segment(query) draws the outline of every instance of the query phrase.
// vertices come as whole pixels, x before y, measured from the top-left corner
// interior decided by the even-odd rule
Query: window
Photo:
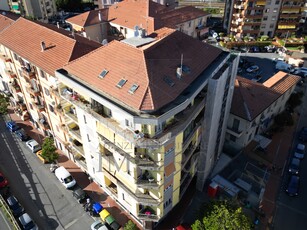
[[[13,56],[16,61],[18,60],[18,57],[16,53],[13,53]]]
[[[48,96],[50,96],[50,93],[48,89],[44,87],[45,94]]]
[[[248,141],[250,141],[252,136],[252,132],[249,136]]]
[[[270,28],[274,28],[274,24],[270,24]]]
[[[30,103],[29,105],[31,110],[33,110],[33,105]]]
[[[87,124],[86,116],[84,114],[83,119],[84,117],[84,123]]]
[[[279,8],[274,8],[273,12],[276,13],[278,9]]]
[[[276,0],[275,3],[277,5],[281,2],[278,0]]]
[[[263,21],[267,21],[268,17],[266,15],[264,18],[263,16]]]
[[[89,134],[87,134],[88,143],[89,142],[91,142]]]
[[[49,105],[49,110],[54,113],[55,113],[54,108],[53,106],[49,104],[48,107]]]
[[[265,13],[269,13],[270,9],[266,9],[265,12]]]
[[[189,23],[189,27],[191,27],[191,20]]]
[[[109,70],[104,69],[100,74],[98,77],[102,79],[103,78],[107,75],[108,71]]]
[[[129,122],[126,118],[125,120],[125,125],[128,126],[129,126]]]
[[[128,92],[132,94],[134,94],[134,93],[138,88],[139,86],[137,84],[133,84],[129,90]]]
[[[274,21],[276,20],[276,16],[273,16],[271,20]]]
[[[128,80],[122,79],[121,79],[116,86],[119,88],[122,88],[123,86],[127,81]]]
[[[46,79],[46,75],[44,71],[42,70],[40,70],[40,73],[41,77]]]
[[[165,82],[171,87],[172,87],[176,84],[167,76],[166,76],[163,78],[164,82]]]

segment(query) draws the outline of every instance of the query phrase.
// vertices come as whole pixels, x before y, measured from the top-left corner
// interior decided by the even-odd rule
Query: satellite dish
[[[139,35],[139,27],[140,26],[136,25],[134,27],[134,37],[138,37]]]
[[[104,46],[108,44],[108,43],[107,39],[103,39],[102,44]]]
[[[217,38],[218,36],[218,35],[215,31],[212,36],[213,38]]]

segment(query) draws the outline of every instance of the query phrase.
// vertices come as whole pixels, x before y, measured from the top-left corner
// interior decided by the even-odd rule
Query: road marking
[[[69,223],[63,227],[65,228],[63,229],[67,229],[77,222],[79,219],[75,219]]]
[[[290,207],[283,203],[279,202],[276,203],[280,206],[281,206],[285,207],[291,210],[292,211],[307,217],[307,213],[305,212],[303,212],[297,209]]]

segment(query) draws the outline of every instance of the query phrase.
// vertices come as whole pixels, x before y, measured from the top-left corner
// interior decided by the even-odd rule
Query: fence
[[[16,221],[15,217],[13,216],[11,211],[9,207],[6,203],[3,197],[2,196],[1,194],[0,196],[0,201],[1,209],[3,209],[7,215],[4,217],[7,217],[12,225],[13,225],[14,229],[15,230],[21,230],[21,229]]]

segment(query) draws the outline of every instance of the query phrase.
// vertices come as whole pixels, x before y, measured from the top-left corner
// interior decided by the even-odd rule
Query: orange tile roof
[[[0,10],[0,31],[4,30],[6,28],[15,22],[15,21],[18,17],[14,14],[10,12]]]
[[[108,9],[98,9],[100,10],[96,10],[88,11],[84,13],[77,15],[66,20],[66,22],[77,25],[83,27],[85,27],[101,23],[102,22],[107,20]],[[99,19],[99,12],[101,16],[101,22]]]
[[[0,43],[25,59],[52,75],[54,75],[55,70],[61,68],[70,61],[75,59],[101,46],[100,44],[77,35],[75,35],[75,39],[69,35],[69,32],[63,29],[59,29],[55,26],[34,22],[21,17],[13,24],[5,30],[0,33]],[[44,41],[46,45],[46,50],[42,52],[41,47],[41,42]]]
[[[235,83],[235,87],[233,96],[231,109],[231,113],[244,119],[249,121],[253,120],[273,103],[294,85],[298,82],[300,78],[296,76],[290,75],[283,72],[279,72],[271,78],[273,79],[269,80],[262,84],[237,76]]]
[[[192,38],[178,31],[173,30],[168,36],[162,37],[151,45],[144,47],[137,48],[122,42],[114,41],[66,65],[64,69],[74,76],[80,81],[102,94],[120,104],[136,111],[155,111],[174,100],[178,96],[223,52],[219,49]],[[189,67],[191,72],[180,79],[176,78],[176,69],[180,64],[183,53],[183,64]],[[128,92],[133,84],[137,84],[138,88],[133,95]],[[109,71],[106,76],[102,79],[98,77],[104,68]],[[121,88],[116,87],[117,83],[122,79],[128,80]],[[167,84],[165,79],[166,77],[174,83],[172,87]]]
[[[174,26],[179,24],[202,16],[209,15],[201,10],[195,8],[191,6],[188,6],[176,9],[169,8],[157,3],[150,0],[126,0],[115,4],[108,9],[108,21],[112,23],[126,27],[132,29],[136,26],[147,30],[148,35],[156,30],[166,26],[174,28]]]

